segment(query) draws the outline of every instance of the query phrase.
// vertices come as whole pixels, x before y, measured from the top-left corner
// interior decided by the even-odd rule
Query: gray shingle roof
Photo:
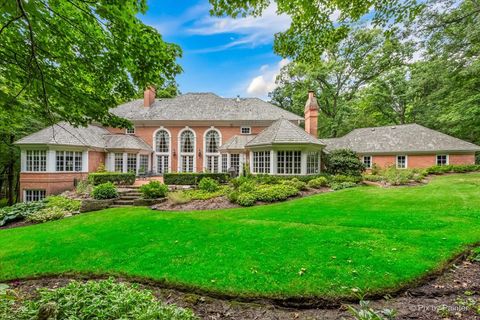
[[[121,149],[144,150],[153,150],[150,146],[140,138],[135,136],[118,134],[112,134],[104,128],[98,126],[92,125],[85,127],[74,127],[67,123],[63,122],[48,127],[19,140],[14,143],[18,145],[55,145],[72,146],[89,147],[107,149]]]
[[[143,150],[152,151],[152,147],[148,145],[145,141],[138,137],[130,135],[120,134],[111,134],[104,136],[105,142],[105,147],[108,149],[122,149]]]
[[[428,152],[451,151],[463,152],[466,151],[480,151],[480,147],[476,145],[425,127],[417,124],[402,125],[367,128],[356,129],[341,138],[327,139],[322,139],[327,151],[339,149],[350,149],[359,153],[385,153],[408,152]]]
[[[322,142],[318,139],[312,136],[306,132],[304,130],[287,119],[281,118],[265,129],[256,136],[256,137],[246,144],[246,147],[250,147],[266,145],[279,144],[310,144],[322,146]]]
[[[220,151],[235,150],[242,150],[244,149],[246,144],[254,138],[255,138],[255,135],[235,135],[224,143],[219,149]]]
[[[290,120],[303,120],[303,118],[285,110],[257,98],[223,98],[211,93],[188,93],[174,98],[164,99],[156,99],[152,106],[148,107],[143,107],[143,100],[137,100],[126,103],[111,110],[115,115],[131,120],[196,120],[210,121],[223,120],[268,120],[272,121],[283,117]]]

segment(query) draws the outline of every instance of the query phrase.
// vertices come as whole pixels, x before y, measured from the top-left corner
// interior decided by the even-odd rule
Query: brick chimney
[[[144,107],[150,107],[153,103],[155,100],[155,88],[152,86],[150,86],[146,88],[144,92]]]
[[[317,137],[318,121],[318,115],[319,107],[315,96],[314,91],[309,91],[308,94],[308,99],[306,103],[304,112],[305,122],[305,131],[311,135],[315,137]]]

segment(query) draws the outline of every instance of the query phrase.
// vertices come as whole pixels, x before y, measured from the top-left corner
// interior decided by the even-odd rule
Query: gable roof
[[[256,137],[254,136],[256,135],[235,135],[224,143],[219,149],[220,151],[233,150],[242,150],[244,149],[246,144]]]
[[[304,130],[287,119],[281,118],[265,129],[256,136],[256,137],[246,144],[246,147],[260,146],[264,145],[283,144],[310,144],[322,146],[322,142],[318,139],[312,136],[306,132]]]
[[[416,124],[407,124],[405,125],[399,125],[356,129],[344,136],[339,138],[327,139],[321,139],[326,145],[326,150],[329,151],[339,149],[350,149],[358,153],[364,154],[410,152],[448,152],[455,151],[459,152],[472,151],[470,152],[480,151],[480,147],[476,145],[429,128]]]
[[[213,121],[224,120],[229,121],[240,120],[268,120],[272,121],[283,117],[290,120],[295,120],[302,121],[303,118],[290,112],[257,98],[223,98],[211,93],[188,93],[172,98],[167,98],[155,99],[154,103],[149,107],[144,107],[143,99],[132,101],[121,105],[111,110],[112,114],[131,120],[194,120]]]
[[[88,147],[107,149],[121,149],[144,150],[152,151],[152,149],[147,143],[140,138],[135,136],[120,134],[112,134],[104,128],[94,125],[90,125],[86,127],[75,127],[65,122],[60,122],[23,138],[15,142],[16,145],[60,145],[65,146]]]

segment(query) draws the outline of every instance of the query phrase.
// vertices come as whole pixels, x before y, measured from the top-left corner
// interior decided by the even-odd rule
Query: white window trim
[[[64,149],[60,150],[54,150],[55,154],[55,162],[54,160],[55,168],[55,172],[64,173],[73,173],[86,172],[84,163],[85,157],[84,155],[85,151],[64,150],[62,150]],[[65,169],[65,161],[66,163],[65,156],[65,152],[73,152],[74,154],[74,161],[73,168],[74,170],[69,171],[63,170],[57,170],[57,152],[63,152],[63,169]],[[81,153],[82,165],[82,167],[80,171],[75,170],[75,157],[75,153]]]
[[[45,191],[45,197],[43,199],[47,197],[47,194],[46,189],[24,189],[23,192],[23,202],[27,202],[27,191]]]
[[[370,159],[370,166],[365,168],[370,169],[372,169],[373,165],[373,156],[369,155],[363,155],[362,158],[362,162],[365,166],[365,157],[369,157]]]
[[[222,144],[222,136],[221,131],[216,128],[213,126],[206,130],[205,131],[203,135],[203,169],[205,173],[207,169],[207,157],[210,156],[218,156],[217,167],[217,172],[221,172],[221,155],[219,151],[219,150],[215,153],[207,153],[206,150],[207,148],[206,143],[206,139],[207,133],[211,131],[215,131],[218,133],[219,137],[219,143],[218,148],[219,146],[219,149]]]
[[[135,135],[136,131],[136,129],[134,125],[133,127],[133,132],[128,132],[129,129],[127,127],[125,130],[125,134],[131,135]]]
[[[252,134],[252,130],[251,126],[241,126],[240,129],[240,134],[245,135],[250,135]],[[247,133],[243,133],[243,129],[248,129],[249,132]]]
[[[168,156],[168,172],[172,171],[171,167],[172,167],[173,152],[172,151],[172,135],[170,131],[166,128],[162,126],[161,127],[154,131],[152,138],[153,138],[153,145],[154,159],[153,164],[154,172],[158,174],[158,169],[157,156]],[[167,132],[169,136],[169,144],[168,148],[169,148],[168,152],[157,152],[156,139],[156,135],[159,131],[163,131],[162,130]],[[181,132],[179,135],[179,146],[180,144],[180,136]],[[178,150],[180,154],[180,147]],[[194,135],[195,137],[195,132]]]
[[[177,139],[177,151],[178,149],[177,156],[177,172],[183,172],[182,169],[182,165],[181,156],[184,155],[193,155],[193,172],[196,172],[196,156],[197,136],[195,130],[187,126],[186,127],[179,131]],[[181,150],[181,136],[184,131],[191,131],[193,134],[194,138],[193,149],[193,153],[182,153]]]
[[[407,169],[408,167],[408,155],[401,154],[399,155],[394,156],[396,157],[396,168],[399,169]],[[405,158],[405,166],[404,168],[400,168],[398,165],[398,157],[400,156],[404,156]]]
[[[449,165],[449,154],[436,154],[435,159],[435,164],[438,165],[438,156],[446,156],[446,164],[444,165]]]
[[[281,175],[306,175],[306,166],[307,164],[306,153],[301,150],[276,150],[276,170],[274,174]],[[292,173],[280,173],[279,170],[278,164],[279,152],[290,152],[294,153],[296,152],[300,152],[300,172],[298,173],[293,172],[295,169],[294,162],[295,164],[295,157],[293,153],[292,156]],[[283,170],[284,169],[285,172],[287,168],[286,164],[287,164],[286,158],[284,159],[285,163]]]
[[[272,154],[272,150],[254,150],[250,151],[250,172],[253,174],[273,174],[272,171],[272,163],[273,159]],[[267,167],[265,161],[264,162],[262,168],[264,168],[264,171],[268,169],[269,172],[257,172],[255,171],[254,160],[254,153],[258,152],[257,153],[261,152],[264,153],[264,158],[268,153],[269,161],[269,166]]]

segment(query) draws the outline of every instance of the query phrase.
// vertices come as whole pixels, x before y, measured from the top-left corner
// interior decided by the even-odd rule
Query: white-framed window
[[[171,143],[170,134],[166,129],[160,129],[155,133],[154,142],[155,140],[156,163],[156,167],[157,173],[161,174],[169,172],[170,154],[170,141]]]
[[[406,155],[397,155],[396,158],[396,167],[399,169],[404,169],[408,167],[408,160]]]
[[[316,174],[320,172],[320,152],[308,152],[307,155],[307,174]]]
[[[140,156],[139,154],[139,172],[144,173],[148,172],[149,162],[149,157],[150,156],[141,154]]]
[[[33,190],[25,190],[24,193],[24,201],[27,202],[38,201],[43,200],[46,196],[46,190],[40,190],[37,189]]]
[[[180,136],[180,150],[179,154],[180,158],[180,165],[179,172],[194,172],[195,144],[195,136],[192,130],[187,129],[182,132]]]
[[[252,169],[253,173],[270,173],[270,151],[255,151],[257,152],[253,152],[253,164]]]
[[[240,162],[240,154],[231,154],[230,157],[230,167],[235,169],[236,172],[239,172]]]
[[[114,171],[117,172],[123,172],[123,153],[115,153],[114,156]]]
[[[218,172],[219,168],[219,161],[220,155],[219,151],[220,141],[220,135],[218,131],[211,129],[205,133],[205,158],[206,164],[205,162],[205,167],[208,172]]]
[[[45,172],[46,170],[47,152],[46,150],[27,150],[26,153],[26,171],[37,172]]]
[[[225,173],[228,171],[228,156],[227,154],[223,154],[221,155],[222,161],[222,172]]]
[[[84,153],[77,151],[56,151],[56,171],[61,172],[82,172],[83,163],[82,158],[83,160],[82,154]]]
[[[277,151],[277,174],[301,174],[301,151]]]
[[[240,129],[241,134],[251,134],[251,127],[247,126],[242,126]]]
[[[445,154],[441,155],[436,155],[436,165],[441,166],[448,165],[449,163],[449,156]]]
[[[127,172],[132,172],[136,173],[137,167],[137,155],[132,153],[128,153],[127,156]]]
[[[133,125],[132,128],[126,128],[126,134],[135,134],[135,128]]]
[[[363,157],[362,161],[366,169],[367,168],[369,169],[372,168],[372,157],[370,156],[363,156]]]

